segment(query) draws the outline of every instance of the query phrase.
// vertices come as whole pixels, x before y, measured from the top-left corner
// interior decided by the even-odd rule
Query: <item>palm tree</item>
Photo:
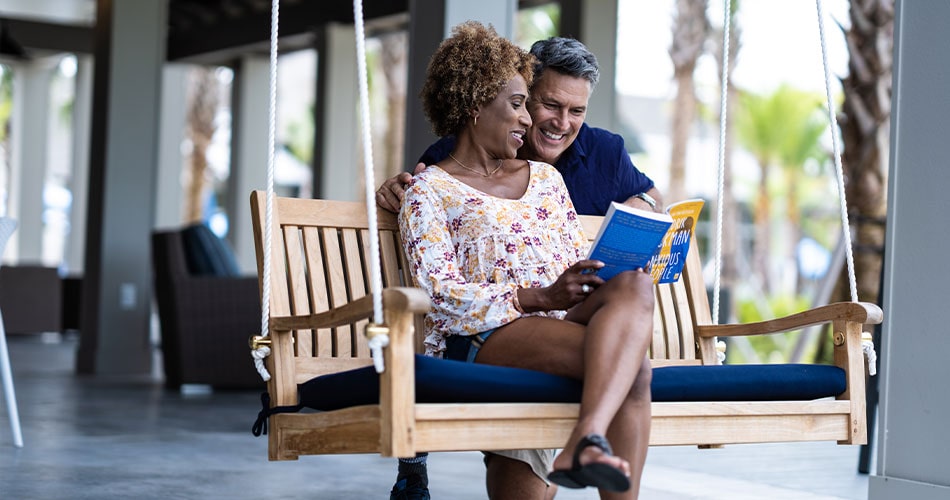
[[[787,92],[789,100],[796,101],[800,104],[790,111],[794,114],[785,116],[785,121],[795,130],[789,130],[784,136],[784,140],[778,153],[778,165],[782,168],[784,176],[787,222],[786,230],[788,246],[786,256],[794,256],[795,246],[801,236],[801,214],[798,187],[803,183],[798,180],[802,178],[802,168],[808,160],[817,160],[820,166],[829,157],[828,153],[821,147],[820,140],[829,127],[827,117],[822,114],[822,95],[798,91],[784,87],[780,92]]]
[[[783,85],[772,94],[763,96],[747,93],[740,96],[740,107],[736,113],[735,126],[740,143],[755,157],[760,169],[760,176],[754,214],[756,236],[753,248],[753,269],[761,281],[764,290],[771,291],[768,262],[771,251],[772,208],[769,187],[771,169],[784,166],[787,171],[797,173],[808,158],[821,158],[821,153],[818,148],[819,138],[827,126],[818,115],[818,97]],[[792,189],[788,194],[788,206],[793,222],[797,222],[796,196]],[[792,177],[788,181],[788,188],[794,189],[796,181]]]
[[[0,169],[0,192],[5,198],[9,198],[11,172],[10,161],[11,160],[9,139],[11,126],[10,119],[12,111],[13,74],[11,68],[5,65],[0,65],[0,156]],[[0,214],[8,214],[9,208],[5,206],[0,206]]]
[[[388,178],[404,170],[403,160],[405,136],[405,122],[408,62],[407,58],[408,34],[404,31],[398,31],[380,37],[382,42],[381,59],[382,70],[385,76],[385,90],[387,102],[387,121],[389,129],[386,134],[382,178]]]
[[[693,76],[697,61],[702,52],[710,26],[706,16],[707,0],[677,0],[673,28],[673,36],[669,52],[674,68],[674,79],[677,84],[677,89],[672,120],[670,175],[669,187],[666,196],[669,201],[677,201],[685,198],[685,171],[687,146],[689,141],[690,130],[696,115],[697,101]]]
[[[9,119],[12,111],[13,73],[9,67],[4,65],[0,65],[0,142],[6,141],[9,134]]]
[[[536,41],[558,35],[558,28],[561,23],[561,6],[553,2],[531,7],[519,8],[516,17],[516,23],[515,41],[520,46],[527,49]]]
[[[754,219],[755,235],[753,248],[752,269],[765,291],[769,290],[768,267],[768,256],[770,248],[770,217],[771,207],[768,191],[770,167],[776,164],[784,127],[777,104],[771,98],[743,92],[740,96],[739,108],[735,114],[735,128],[739,142],[753,155],[760,169],[760,175],[754,211]]]
[[[880,223],[886,215],[886,181],[885,172],[891,95],[893,30],[894,11],[893,0],[851,0],[849,12],[851,27],[844,32],[850,57],[848,77],[842,79],[844,98],[842,109],[841,129],[843,142],[842,163],[847,181],[846,190],[848,205],[856,230],[854,241],[855,247],[884,248],[884,226]],[[873,252],[855,253],[855,269],[860,300],[876,302],[883,256]]]
[[[211,142],[215,127],[214,119],[219,100],[218,82],[213,68],[197,67],[191,71],[187,116],[187,132],[192,146],[189,161],[189,180],[185,200],[185,222],[193,222],[202,220],[208,163],[206,154]]]

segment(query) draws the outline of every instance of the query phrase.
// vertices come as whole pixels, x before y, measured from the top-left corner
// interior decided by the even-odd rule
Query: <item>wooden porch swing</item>
[[[577,381],[521,370],[458,363],[421,357],[421,317],[429,309],[429,297],[413,286],[394,213],[375,213],[370,152],[367,156],[367,204],[275,197],[272,190],[251,193],[251,208],[263,304],[262,336],[252,338],[252,347],[268,381],[268,394],[254,433],[268,432],[270,460],[293,460],[304,454],[379,453],[385,456],[410,457],[419,452],[510,449],[557,448],[565,444],[579,411]],[[711,315],[699,252],[693,241],[681,281],[657,287],[653,342],[649,355],[655,368],[650,445],[713,445],[797,441],[835,441],[841,444],[866,444],[864,325],[880,323],[884,316],[877,305],[853,301],[827,305],[779,319],[742,325],[718,325]],[[816,377],[836,379],[838,387],[812,393],[809,375],[795,379],[808,365],[722,366],[716,351],[716,338],[770,334],[830,323],[834,342],[834,365]],[[536,377],[553,397],[538,396],[537,387],[520,394],[500,394],[504,385],[489,385],[488,394],[433,394],[429,382],[440,377],[470,377],[479,382],[482,373],[504,380]],[[355,0],[357,43],[363,80],[361,6]],[[586,235],[596,235],[602,217],[581,216]],[[656,386],[665,380],[678,388],[669,392]],[[364,143],[369,134],[364,100]],[[741,385],[753,385],[751,395],[743,396]],[[373,351],[383,353],[374,371]],[[271,40],[276,40],[276,1]],[[324,411],[296,412],[304,406]],[[457,376],[458,365],[469,371]],[[277,51],[272,43],[272,66]]]

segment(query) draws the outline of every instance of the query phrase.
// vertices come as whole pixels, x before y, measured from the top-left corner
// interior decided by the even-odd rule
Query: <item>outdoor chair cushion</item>
[[[185,227],[182,231],[182,241],[188,270],[192,275],[201,276],[238,277],[241,273],[233,252],[227,243],[212,232],[210,228],[204,224],[198,223]]]
[[[651,388],[653,402],[682,401],[738,401],[809,400],[836,396],[844,392],[846,386],[844,371],[836,366],[804,364],[777,364],[771,365],[673,366],[654,368]],[[530,370],[460,362],[415,355],[416,401],[420,403],[478,402],[579,402],[582,388],[581,381]],[[378,376],[372,366],[318,377],[299,385],[300,406],[325,411],[366,404],[378,404],[379,389]]]

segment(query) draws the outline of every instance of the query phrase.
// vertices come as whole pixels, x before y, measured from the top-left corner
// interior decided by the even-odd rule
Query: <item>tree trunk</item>
[[[770,215],[771,207],[768,190],[769,168],[767,160],[759,159],[760,177],[754,212],[755,237],[753,244],[753,270],[759,276],[762,290],[767,294],[771,294],[769,260],[769,256],[771,245],[771,219]]]
[[[691,69],[688,74],[684,73],[676,73],[675,78],[678,90],[674,102],[674,112],[672,118],[670,174],[669,186],[665,197],[671,202],[686,199],[685,179],[686,159],[691,125],[695,117],[696,103],[696,97],[693,89],[694,81]]]
[[[207,180],[207,150],[210,145],[215,129],[214,119],[219,100],[219,88],[214,68],[199,67],[191,71],[187,118],[187,132],[192,146],[189,158],[188,179],[185,200],[185,222],[198,222],[204,219],[204,203]]]
[[[387,117],[388,129],[386,133],[385,142],[386,153],[383,168],[378,180],[387,179],[403,171],[407,167],[411,168],[415,165],[407,166],[403,164],[403,156],[405,136],[405,125],[407,77],[407,33],[399,32],[382,37],[382,66],[386,78],[387,110]]]
[[[674,78],[677,84],[677,93],[674,103],[671,138],[670,182],[665,197],[670,203],[686,198],[685,179],[686,154],[688,145],[690,128],[695,118],[697,104],[693,75],[697,60],[702,53],[709,27],[709,23],[706,14],[707,0],[677,0],[673,29],[673,40],[669,51],[674,67]]]
[[[884,240],[884,220],[886,213],[886,165],[891,95],[893,33],[894,10],[892,0],[852,0],[850,6],[851,28],[845,33],[849,54],[849,75],[842,80],[844,96],[841,125],[843,144],[842,162],[845,176],[849,211],[854,228],[854,244],[855,270],[859,300],[877,302]],[[846,300],[850,300],[849,294],[845,291]]]

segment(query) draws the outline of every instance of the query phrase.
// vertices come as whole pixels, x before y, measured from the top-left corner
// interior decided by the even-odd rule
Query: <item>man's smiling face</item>
[[[548,68],[541,75],[532,85],[528,107],[533,123],[526,137],[526,144],[518,156],[529,159],[543,161],[553,165],[574,141],[585,119],[591,88],[590,82],[583,78],[566,75]]]

